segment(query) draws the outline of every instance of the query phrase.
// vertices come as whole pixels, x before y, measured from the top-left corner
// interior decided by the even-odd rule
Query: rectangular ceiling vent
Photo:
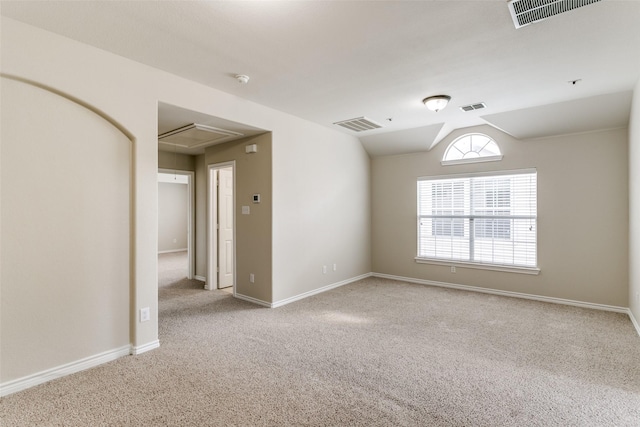
[[[213,127],[199,124],[193,123],[162,134],[158,135],[158,140],[165,143],[187,148],[196,148],[208,145],[216,144],[235,137],[241,137],[243,134],[236,132]]]
[[[511,15],[516,28],[520,28],[529,24],[541,21],[550,17],[581,7],[600,1],[601,0],[510,0],[508,3]]]
[[[381,125],[365,117],[356,118],[333,123],[335,124],[356,132],[360,132],[375,129],[381,128]]]
[[[482,109],[486,108],[486,104],[482,102],[481,103],[477,103],[464,106],[461,106],[460,109],[465,112],[467,112]]]

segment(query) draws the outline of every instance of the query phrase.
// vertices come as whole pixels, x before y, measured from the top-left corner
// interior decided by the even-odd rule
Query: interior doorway
[[[235,161],[209,165],[208,172],[208,205],[209,209],[208,222],[208,237],[207,241],[208,255],[208,273],[206,289],[226,289],[231,288],[235,294],[236,261],[235,244]]]
[[[175,235],[167,235],[172,240],[165,243],[165,247],[160,249],[160,238],[163,234],[160,228],[163,226],[159,218],[159,252],[173,252],[170,248],[173,243],[175,246],[175,252],[183,251],[186,245],[187,257],[187,279],[193,279],[195,272],[195,237],[194,232],[195,212],[194,205],[195,195],[194,182],[195,174],[191,171],[180,171],[164,169],[158,169],[158,184],[182,185],[186,186],[187,197],[180,199],[177,203],[184,204],[181,208],[186,214],[186,235],[182,236],[178,235],[179,231],[174,232]],[[180,238],[184,238],[185,242],[180,242]],[[159,197],[163,197],[162,196],[159,190]],[[179,221],[177,226],[179,228]]]

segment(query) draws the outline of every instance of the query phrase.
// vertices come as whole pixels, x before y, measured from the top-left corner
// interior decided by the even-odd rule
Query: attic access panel
[[[162,142],[186,148],[196,148],[214,143],[219,143],[231,138],[245,136],[241,133],[194,123],[162,134],[158,136],[158,140]]]

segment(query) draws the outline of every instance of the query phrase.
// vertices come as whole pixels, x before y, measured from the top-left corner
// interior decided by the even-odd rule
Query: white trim
[[[449,165],[495,161],[500,161],[503,157],[500,147],[495,139],[490,136],[483,133],[475,132],[466,133],[454,139],[447,147],[444,153],[441,165]],[[469,139],[470,145],[469,150],[463,154],[463,156],[471,152],[475,152],[480,157],[454,160],[445,160],[451,149],[458,143],[458,142],[468,138]],[[497,148],[499,154],[492,156],[480,156],[480,153],[472,149],[473,145],[473,137],[476,136],[488,139],[489,141],[483,145],[481,151],[492,142]],[[462,153],[462,149],[455,147],[461,153]]]
[[[426,258],[416,257],[415,259],[416,263],[425,264],[429,264],[447,266],[453,266],[474,269],[508,272],[532,275],[537,275],[540,273],[540,269],[536,267],[527,267],[511,266],[492,264],[473,263],[469,262],[453,260],[445,260]]]
[[[487,156],[483,157],[473,158],[454,160],[441,161],[441,165],[444,166],[457,165],[473,163],[480,163],[485,162],[500,161],[503,159],[503,155],[497,155],[495,156]]]
[[[141,354],[160,347],[160,343],[159,340],[155,340],[140,346],[131,346],[131,355],[139,355]]]
[[[168,250],[162,251],[158,251],[158,254],[174,253],[179,252],[183,252],[187,251],[188,253],[188,248],[182,248],[180,249]]]
[[[500,170],[479,172],[475,172],[452,174],[438,175],[428,176],[421,176],[417,178],[417,181],[424,181],[444,179],[472,178],[477,177],[505,176],[508,175],[519,175],[526,174],[537,173],[537,168],[524,168],[522,169],[504,170]]]
[[[342,286],[373,276],[372,273],[367,273],[362,275],[331,284],[327,285],[323,287],[306,292],[278,301],[271,303],[241,294],[235,293],[234,297],[266,307],[271,308],[277,308],[311,296]]]
[[[629,313],[629,309],[624,307],[585,302],[573,300],[522,293],[509,291],[505,291],[488,288],[442,282],[398,276],[377,273],[373,273],[372,276],[383,278],[413,283],[431,286],[450,288],[474,292],[484,293],[502,296],[519,298],[538,301],[579,307],[607,311],[622,313]]]
[[[245,301],[269,308],[271,308],[272,304],[268,302],[258,299],[241,294],[237,293],[234,293],[234,297]]]
[[[128,345],[91,356],[53,368],[0,384],[0,396],[6,396],[47,382],[53,380],[75,373],[92,368],[130,354],[132,346]]]
[[[195,275],[194,278],[196,280],[201,281],[206,283],[207,280],[205,276]]]
[[[628,313],[627,313],[629,316],[634,327],[635,327],[636,331],[640,337],[640,324],[636,319],[631,309],[627,309]]]
[[[362,275],[331,284],[291,297],[272,303],[271,306],[273,308],[279,307],[326,291],[342,286],[370,277],[373,273],[367,273]]]

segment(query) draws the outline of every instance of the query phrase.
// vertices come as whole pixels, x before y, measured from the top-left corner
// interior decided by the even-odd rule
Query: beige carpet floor
[[[186,251],[181,251],[177,252],[158,254],[158,286],[160,290],[179,289],[204,289],[204,283],[200,281],[187,279],[188,267],[188,256]],[[159,297],[160,301],[163,298]]]
[[[372,277],[275,309],[262,308],[236,299],[221,291],[203,291],[201,282],[166,284],[160,287],[159,349],[137,356],[131,356],[0,399],[0,426],[385,426],[640,426],[640,339],[626,315],[404,283]]]

